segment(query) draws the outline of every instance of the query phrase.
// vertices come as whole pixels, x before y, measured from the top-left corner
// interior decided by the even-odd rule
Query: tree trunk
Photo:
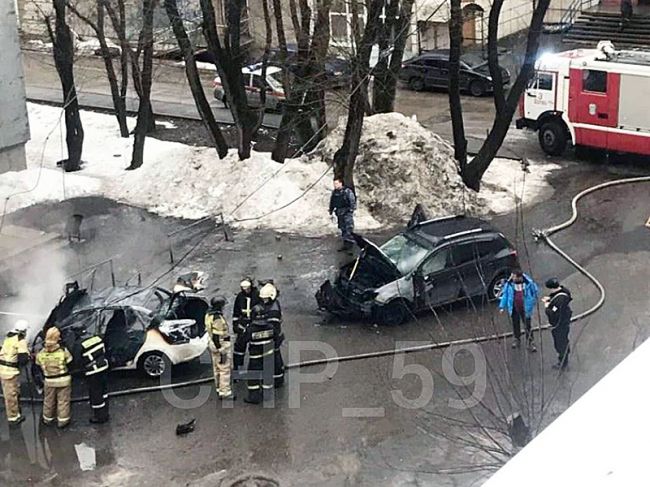
[[[117,0],[117,12],[113,7],[110,0],[97,0],[109,16],[112,26],[120,45],[120,68],[121,80],[119,90],[120,105],[125,107],[126,113],[126,98],[128,86],[129,64],[131,49],[129,42],[126,36],[126,16],[124,0]]]
[[[103,0],[97,0],[96,5],[96,20],[95,22],[81,13],[73,4],[68,1],[66,2],[67,6],[78,18],[92,29],[95,33],[99,43],[101,56],[105,66],[116,118],[117,119],[121,137],[128,138],[129,134],[126,116],[126,106],[124,97],[120,95],[120,88],[118,84],[117,76],[114,68],[111,53],[106,40],[104,22],[105,13]]]
[[[455,157],[458,162],[461,175],[467,166],[467,141],[465,137],[465,133],[460,92],[460,60],[463,37],[462,31],[463,25],[463,18],[461,6],[461,0],[451,0],[451,12],[449,29],[450,41],[449,66],[449,100],[455,153]]]
[[[49,17],[45,17],[49,35],[53,45],[53,56],[62,87],[66,130],[66,142],[68,157],[63,163],[66,171],[80,170],[81,157],[83,148],[84,132],[80,117],[73,70],[74,50],[72,35],[66,20],[66,0],[52,0],[55,14],[55,27],[53,32]]]
[[[366,23],[363,35],[357,45],[357,51],[354,61],[352,81],[353,90],[351,94],[345,135],[342,146],[334,155],[334,167],[335,177],[342,177],[346,186],[354,188],[354,165],[358,152],[363,124],[364,115],[367,103],[369,68],[369,61],[372,47],[377,35],[379,20],[383,5],[383,0],[369,0]],[[357,15],[353,14],[352,24],[355,38],[359,39],[359,24]],[[352,0],[352,12],[358,12],[357,0]]]
[[[383,48],[380,42],[380,59],[374,71],[373,98],[373,112],[378,113],[388,113],[394,111],[398,77],[407,41],[410,36],[409,28],[414,4],[414,0],[390,0],[386,13],[386,31],[387,35]],[[386,53],[383,57],[381,53],[390,48],[389,42],[392,38],[392,53]],[[394,18],[399,14],[399,19]]]
[[[498,52],[498,36],[499,20],[504,0],[494,0],[489,14],[488,35],[488,44],[487,48],[488,58],[488,64],[492,80],[494,95],[494,101],[497,115],[505,110],[505,98],[503,86],[503,78],[499,63]]]
[[[186,75],[198,112],[210,136],[220,158],[224,158],[228,152],[228,146],[216,121],[213,113],[202,86],[194,55],[194,50],[179,13],[177,4],[177,0],[165,0],[164,5],[175,36],[184,59]]]
[[[143,0],[143,23],[137,53],[131,57],[134,68],[134,81],[139,98],[139,103],[136,127],[134,132],[135,136],[131,162],[129,169],[136,169],[142,166],[143,162],[145,140],[147,135],[155,125],[155,121],[150,100],[153,70],[153,17],[155,0]],[[140,52],[142,57],[142,68],[139,67]]]
[[[533,14],[527,38],[527,45],[524,63],[506,99],[503,111],[497,113],[491,129],[487,137],[476,156],[461,172],[462,179],[468,187],[476,191],[480,190],[480,181],[502,145],[509,128],[520,98],[533,74],[545,15],[551,0],[539,0]]]

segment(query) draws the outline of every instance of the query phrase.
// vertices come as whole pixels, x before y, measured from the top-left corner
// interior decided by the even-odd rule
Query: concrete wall
[[[29,129],[26,104],[23,68],[18,33],[17,18],[15,12],[15,5],[13,1],[2,0],[0,4],[0,64],[0,173],[8,171],[25,169],[25,158],[24,145],[29,139]]]

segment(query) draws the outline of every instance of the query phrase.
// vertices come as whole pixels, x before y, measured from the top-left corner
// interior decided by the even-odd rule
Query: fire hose
[[[650,182],[650,176],[621,179],[607,182],[588,188],[574,196],[571,203],[572,211],[571,217],[564,222],[553,227],[543,230],[533,230],[534,240],[543,242],[589,280],[597,289],[600,295],[599,299],[592,307],[581,313],[572,317],[572,322],[584,319],[598,311],[604,303],[606,298],[606,292],[604,287],[595,276],[583,267],[551,240],[550,236],[568,228],[576,222],[579,214],[577,205],[579,201],[588,195],[606,188],[622,185]],[[285,369],[296,369],[321,365],[346,362],[440,349],[458,345],[475,344],[504,339],[513,336],[512,331],[503,333],[442,342],[434,342],[417,346],[406,347],[372,352],[310,360],[295,363],[287,364]],[[110,392],[109,397],[116,397],[188,387],[214,382],[214,377],[210,376],[181,382],[119,390]],[[34,403],[40,403],[43,399],[33,399],[21,398],[21,402]],[[88,397],[75,397],[71,402],[86,402]],[[551,325],[545,325],[538,327],[539,331],[548,329]]]

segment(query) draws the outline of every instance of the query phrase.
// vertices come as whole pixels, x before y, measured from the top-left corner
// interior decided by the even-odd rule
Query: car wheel
[[[408,84],[410,89],[414,90],[415,91],[422,91],[424,88],[424,81],[420,78],[414,77],[410,79]]]
[[[144,375],[150,378],[159,378],[171,368],[171,362],[165,354],[161,352],[151,352],[142,356],[139,361],[138,367]]]
[[[562,124],[556,121],[551,121],[543,124],[539,131],[539,140],[541,148],[549,155],[555,156],[559,156],[565,151],[567,143],[567,134],[565,129]]]
[[[404,300],[397,299],[376,309],[376,317],[380,324],[388,326],[394,326],[399,325],[405,322],[410,314],[410,310],[408,305]]]
[[[475,80],[470,83],[469,88],[471,95],[476,97],[480,97],[484,95],[486,91],[486,87],[484,82],[479,80]]]
[[[488,289],[488,296],[489,300],[493,301],[499,299],[500,299],[503,289],[508,278],[507,274],[501,274],[494,278],[490,285]]]

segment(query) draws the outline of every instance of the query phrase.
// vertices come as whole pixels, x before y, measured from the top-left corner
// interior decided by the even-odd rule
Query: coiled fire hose
[[[578,202],[586,196],[603,189],[621,185],[650,182],[650,176],[645,177],[636,177],[616,180],[600,184],[586,189],[576,195],[572,200],[572,216],[565,222],[545,230],[534,230],[533,234],[536,241],[541,241],[547,245],[594,284],[600,295],[598,301],[589,309],[572,317],[572,322],[584,319],[599,310],[605,302],[606,296],[605,289],[598,279],[572,258],[551,240],[550,236],[568,228],[576,222],[578,217]],[[446,348],[451,346],[482,343],[490,341],[505,339],[513,335],[511,331],[503,333],[442,342],[434,342],[422,345],[372,352],[310,360],[286,365],[286,369],[293,369],[374,358]],[[109,393],[109,397],[117,397],[149,392],[154,392],[187,387],[209,383],[214,380],[213,376],[181,382],[113,391]],[[21,398],[21,402],[32,403],[41,403],[42,399]],[[77,397],[72,399],[72,402],[86,402],[88,397]],[[545,325],[538,328],[540,330],[548,329],[551,325]]]

